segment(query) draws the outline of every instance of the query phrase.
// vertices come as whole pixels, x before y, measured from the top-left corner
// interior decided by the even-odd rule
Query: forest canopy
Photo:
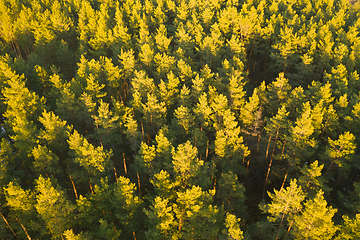
[[[69,240],[92,239],[207,239],[360,239],[360,137],[360,2],[345,0],[37,0],[0,0],[0,239],[58,239]]]

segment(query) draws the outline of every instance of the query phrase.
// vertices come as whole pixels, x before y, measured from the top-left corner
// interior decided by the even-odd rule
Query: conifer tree
[[[113,112],[109,110],[109,104],[100,100],[99,106],[97,110],[97,114],[96,115],[92,115],[93,120],[94,118],[94,123],[96,127],[96,133],[97,137],[96,138],[100,141],[101,145],[104,145],[107,149],[111,146],[116,146],[120,141],[121,143],[120,136],[120,129],[119,116],[115,115],[114,114]]]
[[[38,173],[47,175],[48,176],[51,174],[59,173],[61,170],[58,164],[59,160],[58,156],[57,156],[53,153],[45,146],[38,145],[38,146],[33,148],[31,154],[34,158],[33,166]]]
[[[268,217],[270,222],[274,222],[280,219],[280,223],[276,237],[277,240],[280,236],[281,231],[284,218],[289,224],[293,220],[294,214],[298,213],[302,208],[301,202],[305,199],[305,194],[300,186],[297,185],[296,179],[290,181],[290,186],[286,187],[286,189],[282,189],[278,191],[274,189],[274,193],[267,192],[272,201],[265,209],[265,212],[270,214],[272,216]]]
[[[303,111],[300,117],[295,121],[295,125],[291,127],[290,132],[290,138],[288,138],[287,151],[287,157],[289,166],[286,174],[285,175],[283,185],[285,181],[290,167],[293,166],[299,165],[303,159],[305,159],[311,156],[317,144],[316,140],[312,137],[313,131],[314,133],[314,128],[312,120],[311,109],[309,102],[303,104]]]
[[[36,204],[35,193],[29,190],[24,190],[18,183],[10,181],[6,187],[4,184],[4,189],[6,204],[11,211],[8,216],[10,221],[11,218],[17,224],[12,224],[13,231],[16,231],[16,236],[29,239],[30,236],[34,236],[40,233],[40,234],[47,237],[47,233],[45,232],[41,228],[45,227],[45,223],[41,220],[35,220],[37,216],[35,205]]]
[[[110,200],[112,205],[115,209],[114,213],[120,224],[120,228],[122,231],[122,236],[127,239],[136,239],[136,236],[141,236],[142,224],[145,217],[142,210],[143,208],[142,204],[142,200],[137,196],[135,184],[131,183],[129,179],[124,177],[119,177],[118,181],[114,184],[114,197]]]
[[[186,189],[187,187],[195,184],[204,187],[208,187],[210,184],[210,177],[211,173],[210,173],[208,164],[198,158],[198,152],[196,147],[193,147],[189,140],[183,144],[179,144],[177,148],[172,150],[172,157],[173,171],[176,175],[176,184],[182,188],[182,189]]]
[[[38,135],[40,141],[45,143],[48,147],[52,151],[59,157],[65,157],[68,146],[66,141],[70,132],[72,129],[72,127],[65,124],[68,122],[62,120],[52,112],[47,112],[45,109],[42,114],[39,118],[39,120],[42,124],[44,128],[40,129],[39,136]]]
[[[320,165],[319,167],[318,162],[317,160],[312,163],[311,163],[309,167],[306,165],[300,170],[302,175],[299,178],[299,185],[303,187],[309,197],[310,198],[315,197],[316,194],[321,190],[325,191],[329,191],[330,189],[326,186],[326,182],[321,172],[323,170],[324,164]]]
[[[267,86],[267,96],[266,101],[268,102],[269,106],[270,109],[268,110],[271,115],[275,113],[277,106],[281,106],[284,104],[288,101],[291,88],[290,84],[288,79],[284,77],[284,73],[280,73],[278,78]]]
[[[178,232],[177,232],[175,219],[173,209],[169,202],[166,198],[164,199],[158,196],[154,200],[153,205],[150,205],[150,210],[144,210],[148,218],[151,225],[146,233],[147,239],[170,239],[175,240],[179,238]]]
[[[235,214],[237,216],[245,216],[245,189],[243,185],[239,181],[237,175],[230,171],[226,173],[221,173],[220,179],[218,183],[219,185],[218,189],[215,196],[217,197],[224,207],[224,211]]]
[[[54,186],[49,178],[43,178],[41,175],[36,181],[36,191],[39,193],[36,197],[36,202],[35,206],[38,213],[45,223],[47,228],[54,238],[63,238],[63,232],[68,229],[72,227],[73,221],[73,216],[72,214],[75,208],[75,207],[70,201],[66,199],[66,194],[56,184],[54,188]]]
[[[217,207],[212,205],[212,197],[215,193],[215,191],[211,191],[207,192],[203,191],[200,187],[192,186],[192,188],[188,189],[184,192],[178,192],[177,195],[178,195],[176,207],[174,210],[176,217],[178,221],[178,229],[181,239],[192,239],[197,238],[216,239],[220,231],[220,227],[218,224],[219,219],[220,211]]]
[[[338,236],[336,236],[335,240],[346,239],[356,239],[360,237],[360,234],[358,230],[360,226],[360,214],[356,214],[356,216],[352,219],[350,219],[347,215],[343,216],[344,223],[340,227]]]
[[[3,73],[7,79],[6,81],[7,87],[2,89],[2,93],[5,99],[6,111],[3,115],[6,119],[7,126],[10,127],[9,131],[13,133],[11,137],[15,144],[15,146],[18,150],[21,157],[25,159],[30,152],[35,143],[35,136],[38,134],[37,131],[36,121],[38,116],[43,109],[45,103],[45,99],[40,97],[28,89],[25,85],[26,79],[25,81],[24,75],[20,76],[16,74],[9,68],[6,68]]]
[[[294,217],[294,229],[293,233],[296,238],[315,239],[331,239],[337,230],[337,228],[332,221],[332,217],[333,217],[337,210],[332,208],[331,206],[327,207],[327,203],[324,199],[322,190],[320,190],[314,198],[307,201],[304,205],[304,209],[300,215]]]
[[[88,180],[90,185],[90,189],[92,192],[92,183],[96,183],[100,180],[100,176],[108,172],[109,170],[110,158],[112,154],[112,151],[104,151],[102,146],[95,147],[85,138],[81,135],[75,130],[69,137],[68,141],[69,147],[72,151],[72,155],[75,156],[73,160],[76,165],[85,168],[76,174],[82,181]]]
[[[269,163],[268,167],[264,184],[263,197],[265,196],[265,192],[266,186],[269,176],[272,165],[274,154],[275,154],[276,146],[285,146],[286,142],[286,140],[284,136],[286,136],[288,129],[289,125],[289,121],[286,117],[290,114],[286,111],[285,105],[282,105],[282,107],[278,109],[278,112],[274,117],[270,118],[265,129],[269,136],[268,143],[266,151],[266,157],[264,158],[268,158],[269,154],[271,154]],[[274,140],[272,151],[270,148],[270,144],[272,140],[273,138]]]
[[[222,230],[224,231],[227,237],[227,239],[241,240],[244,239],[243,235],[243,231],[241,231],[239,221],[240,223],[240,218],[237,219],[236,216],[228,212],[226,214],[225,224],[226,230]]]
[[[343,167],[347,170],[349,170],[349,164],[352,160],[352,156],[355,152],[356,146],[355,141],[355,137],[352,133],[348,132],[345,132],[339,136],[339,139],[337,140],[328,139],[330,145],[327,150],[326,154],[331,160],[331,162],[329,166],[327,171],[331,171],[333,163],[336,163],[339,167]]]

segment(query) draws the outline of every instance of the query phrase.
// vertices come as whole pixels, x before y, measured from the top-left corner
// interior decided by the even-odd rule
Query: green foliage
[[[72,214],[75,208],[75,207],[70,201],[66,199],[64,192],[57,186],[54,187],[50,179],[40,176],[36,182],[36,191],[39,193],[36,197],[36,202],[35,207],[38,213],[45,223],[47,228],[50,232],[54,239],[60,238],[65,230],[71,228],[73,221],[73,216]]]
[[[351,219],[347,216],[343,216],[344,223],[340,227],[340,232],[338,236],[334,239],[356,239],[360,237],[360,234],[358,230],[360,226],[360,215],[358,214],[352,219]]]
[[[299,178],[299,183],[307,192],[308,196],[312,196],[316,194],[320,189],[329,191],[328,187],[325,185],[326,181],[324,179],[321,175],[322,175],[321,171],[323,170],[324,164],[320,165],[319,167],[318,162],[317,160],[312,163],[311,163],[309,167],[306,165],[300,170],[302,174]]]
[[[222,173],[219,182],[219,188],[216,193],[216,196],[223,206],[225,211],[236,214],[238,216],[245,216],[245,189],[243,185],[239,181],[237,176],[230,171],[227,173]],[[231,223],[234,224],[236,223]]]
[[[240,219],[241,218],[237,219],[235,215],[228,213],[226,213],[226,216],[225,223],[227,239],[243,240],[243,233],[241,230],[239,225]]]
[[[274,193],[267,192],[272,201],[267,207],[266,212],[270,214],[269,220],[272,222],[277,221],[279,218],[283,220],[285,216],[291,216],[296,213],[300,211],[302,208],[301,202],[305,199],[305,195],[301,187],[297,185],[297,181],[293,179],[290,183],[290,186],[286,187],[287,188],[280,191],[274,189]]]
[[[328,139],[330,145],[327,151],[327,154],[332,160],[334,162],[340,167],[343,167],[348,168],[349,166],[347,162],[352,160],[351,157],[355,152],[356,147],[355,140],[355,136],[349,132],[345,132],[339,136],[339,139],[337,140]]]
[[[202,238],[211,239],[216,239],[219,233],[220,227],[217,223],[219,217],[220,211],[217,207],[212,205],[212,197],[215,193],[215,191],[211,191],[207,192],[202,191],[200,187],[192,186],[192,189],[187,189],[184,193],[178,192],[177,195],[178,195],[176,207],[174,211],[178,220],[178,226],[181,238],[184,239]]]
[[[347,0],[304,0],[300,1],[234,0],[63,0],[0,0],[0,193],[1,237],[5,239],[149,239],[318,239],[355,239],[359,208],[359,153],[357,149],[360,133],[359,74],[360,70],[359,5]],[[270,217],[261,216],[257,206],[263,198],[262,210]],[[266,190],[280,187],[266,198]],[[338,213],[330,206],[337,206]]]
[[[81,135],[75,130],[69,137],[68,141],[69,147],[72,151],[73,159],[74,163],[79,165],[87,171],[82,171],[93,183],[99,181],[101,174],[109,170],[110,158],[113,151],[108,151],[104,150],[102,146],[95,147],[91,144]]]
[[[304,209],[299,216],[294,216],[294,236],[299,239],[331,239],[337,230],[337,228],[332,221],[332,219],[337,210],[332,208],[331,206],[327,207],[327,203],[323,196],[323,192],[320,190],[314,198],[307,201],[304,205]]]
[[[169,204],[168,200],[164,199],[160,197],[155,197],[153,205],[150,206],[150,210],[144,210],[148,218],[151,225],[146,233],[147,239],[174,239],[172,240],[178,239],[176,228],[176,221],[175,223],[173,208]]]

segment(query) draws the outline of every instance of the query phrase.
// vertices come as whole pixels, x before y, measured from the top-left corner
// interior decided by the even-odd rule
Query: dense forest
[[[0,215],[0,239],[124,239],[128,240],[227,239],[360,239],[360,149],[360,53],[360,2],[346,0],[0,0]]]

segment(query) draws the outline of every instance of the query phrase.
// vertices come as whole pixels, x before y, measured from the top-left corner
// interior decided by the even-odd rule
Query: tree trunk
[[[261,138],[261,134],[259,134],[258,137],[257,150],[257,155],[259,151],[259,146]]]
[[[266,160],[268,158],[268,154],[271,140],[272,136],[270,134],[270,138],[269,136],[266,152]]]
[[[127,178],[127,168],[125,156],[125,154],[123,151],[123,159],[124,167],[125,175]]]
[[[114,161],[113,163],[114,173],[116,181],[118,181],[117,173]]]
[[[140,179],[138,171],[137,172],[137,177],[138,183],[139,195],[141,199],[141,190]]]
[[[291,164],[289,162],[289,165],[287,171],[283,180],[282,187],[281,185],[280,192],[282,190],[286,181],[286,179],[288,175]]]
[[[281,228],[284,217],[285,217],[285,213],[284,212],[279,226],[278,234],[277,232],[276,240],[278,240],[278,238]],[[281,191],[281,190],[280,189],[280,191]]]
[[[285,239],[286,240],[290,231],[292,225],[294,221],[295,220],[292,220],[289,226],[286,234]]]
[[[266,185],[269,175],[272,164],[272,160],[273,160],[271,157],[269,164],[266,177],[264,184],[263,193],[262,198],[264,199],[265,192],[266,188]]]
[[[141,120],[141,124],[142,130],[143,140],[145,140],[145,135],[144,131],[143,122]]]
[[[206,159],[208,159],[209,151],[209,138],[207,141],[206,155]]]
[[[326,176],[330,170],[335,159],[333,159],[330,165],[329,166],[329,167],[326,172],[324,176]]]
[[[73,187],[73,189],[76,199],[78,199],[78,196],[76,188],[73,180],[72,179],[71,175],[69,173],[69,177]]]
[[[90,180],[91,179],[88,180],[90,189],[92,194],[94,194],[93,188],[91,183]]]
[[[266,178],[264,184],[263,192],[263,196],[262,198],[264,199],[265,192],[267,180],[268,180],[269,175],[272,164],[274,152],[276,147],[277,140],[279,131],[277,131],[275,139],[274,146],[271,157],[269,164],[267,173]],[[271,137],[269,139],[268,147],[269,149],[269,145]]]
[[[26,235],[28,240],[31,240],[31,238],[27,232],[25,228],[20,222],[17,218],[15,218],[18,222],[24,231]]]
[[[1,215],[6,224],[12,232],[16,238],[17,235],[16,234],[11,227],[3,214],[0,212]]]

